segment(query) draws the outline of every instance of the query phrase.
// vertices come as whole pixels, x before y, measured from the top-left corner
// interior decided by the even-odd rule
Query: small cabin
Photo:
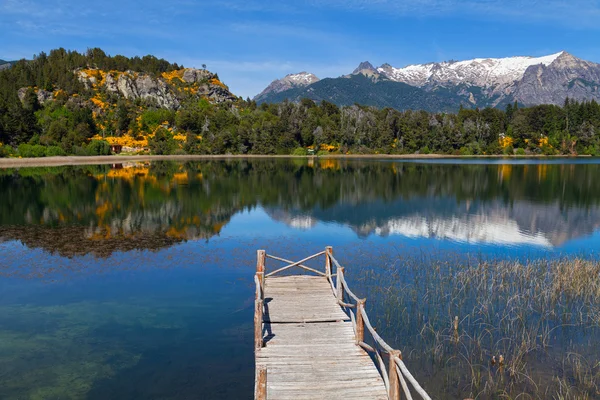
[[[112,144],[114,145],[110,145],[111,151],[114,154],[120,154],[123,146],[118,144]]]

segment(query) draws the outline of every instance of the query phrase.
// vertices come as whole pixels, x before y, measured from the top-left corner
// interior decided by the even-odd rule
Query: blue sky
[[[584,0],[559,1],[487,0],[297,0],[195,1],[191,0],[99,1],[75,0],[0,0],[0,59],[31,58],[33,54],[59,47],[83,51],[89,47],[101,47],[110,54],[139,55],[152,54],[189,67],[205,64],[225,82],[236,95],[253,97],[272,80],[287,74],[306,70],[320,77],[334,77],[351,72],[361,61],[368,60],[377,66],[386,62],[398,67],[408,64],[479,57],[500,57],[514,55],[545,55],[565,50],[581,58],[600,63],[600,1]]]

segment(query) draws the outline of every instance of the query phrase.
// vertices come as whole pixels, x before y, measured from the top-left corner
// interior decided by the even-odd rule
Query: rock
[[[41,89],[35,91],[39,104],[43,104],[50,100],[53,100],[54,97],[52,92],[51,92]],[[19,89],[17,93],[18,95],[19,100],[23,103],[27,92],[30,88],[28,87],[24,87]]]
[[[18,95],[19,100],[23,103],[25,99],[25,94],[26,96],[27,90],[30,88],[24,87],[22,88],[20,88],[17,93]]]
[[[105,79],[105,87],[108,92],[114,93],[118,93],[119,91],[117,84],[117,83],[113,77],[110,73],[107,73]]]
[[[135,100],[139,98],[147,100],[153,100],[161,107],[169,108],[173,109],[179,107],[179,102],[173,94],[169,90],[165,82],[161,80],[153,78],[148,75],[136,75],[130,72],[120,74],[116,84],[118,92],[126,98]]]
[[[214,74],[206,70],[195,69],[193,68],[189,68],[184,71],[183,77],[183,81],[187,83],[192,83],[196,82],[198,83],[202,81],[214,78],[215,76]]]
[[[564,51],[554,62],[547,66],[543,65],[537,65],[530,67],[526,70],[522,80],[517,83],[514,93],[514,98],[522,104],[551,104],[562,105],[566,97],[577,100],[600,100],[600,65],[577,58]]]
[[[37,95],[38,101],[40,104],[43,104],[47,102],[48,101],[53,100],[54,97],[52,92],[41,89],[37,91]]]
[[[124,73],[119,76],[117,82],[117,87],[119,92],[127,99],[135,99],[140,97],[137,91],[137,89],[132,79],[128,75]]]

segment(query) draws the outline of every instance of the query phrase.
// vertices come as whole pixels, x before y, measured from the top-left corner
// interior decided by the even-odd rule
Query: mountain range
[[[600,100],[600,64],[580,59],[566,52],[562,51],[548,56],[534,57],[480,58],[462,61],[449,61],[411,65],[400,68],[387,64],[375,67],[367,61],[363,62],[350,74],[335,78],[318,79],[315,75],[305,72],[289,75],[273,82],[254,99],[258,102],[274,103],[285,100],[296,101],[304,97],[317,101],[325,100],[340,105],[350,105],[356,103],[380,107],[392,107],[398,109],[424,109],[430,111],[443,111],[456,110],[461,106],[470,108],[481,107],[501,107],[516,101],[521,105],[554,104],[561,105],[567,97],[578,100]]]

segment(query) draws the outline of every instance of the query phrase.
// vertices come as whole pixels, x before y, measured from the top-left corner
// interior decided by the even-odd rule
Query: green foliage
[[[172,125],[175,121],[175,114],[173,111],[166,109],[151,109],[144,111],[141,115],[141,127],[142,131],[151,132],[164,122],[167,122]]]
[[[527,154],[526,153],[524,149],[522,148],[518,148],[515,150],[515,154],[519,156],[523,156]]]
[[[304,156],[308,155],[308,153],[307,149],[302,147],[299,147],[293,150],[292,155],[297,156]]]
[[[46,154],[46,147],[41,145],[21,144],[18,147],[18,155],[24,158],[33,158],[44,157]]]
[[[156,155],[169,155],[173,153],[178,146],[173,138],[173,134],[167,129],[160,127],[156,132],[154,136],[149,141],[149,146],[152,153]]]
[[[110,145],[108,142],[101,140],[93,140],[86,146],[86,151],[87,155],[93,156],[98,155],[111,155],[111,150]]]
[[[0,158],[3,158],[8,157],[13,154],[13,148],[9,146],[0,144]]]
[[[57,146],[50,146],[46,148],[45,152],[45,156],[49,157],[58,156],[64,156],[67,154],[66,153],[61,147]]]

